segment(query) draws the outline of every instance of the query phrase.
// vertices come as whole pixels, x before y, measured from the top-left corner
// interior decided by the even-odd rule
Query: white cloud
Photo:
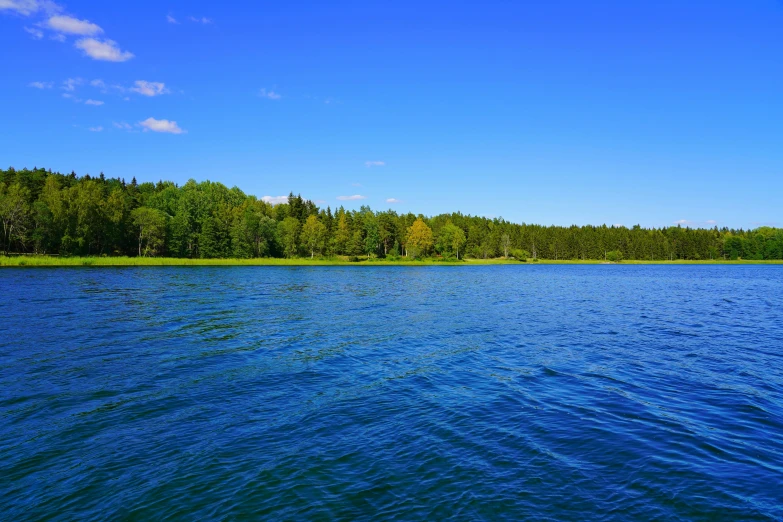
[[[259,96],[263,98],[266,98],[272,100],[277,100],[281,99],[282,96],[275,92],[271,90],[267,90],[266,88],[261,88],[259,91]]]
[[[179,23],[176,18],[175,18],[171,15],[167,15],[167,17],[166,18],[168,23],[173,24],[179,24]]]
[[[675,225],[695,227],[709,226],[711,227],[716,225],[717,221],[715,220],[697,221],[685,219],[681,219],[674,222]]]
[[[132,126],[126,122],[113,122],[112,125],[116,128],[122,130],[130,131],[133,130],[133,126]]]
[[[102,126],[96,126],[94,127],[90,127],[88,130],[92,132],[100,132],[104,130]]]
[[[41,30],[34,28],[26,27],[25,25],[24,30],[31,35],[34,39],[39,40],[43,38],[44,34]]]
[[[386,203],[393,204],[402,203],[402,201],[398,199],[394,198],[388,198],[387,200],[386,198]]]
[[[5,10],[10,10],[22,15],[28,16],[39,11],[43,11],[50,14],[59,12],[63,9],[57,4],[50,0],[0,0],[0,11]]]
[[[90,82],[91,86],[103,89],[107,88],[106,87],[105,83],[103,80],[99,79],[95,79]]]
[[[350,196],[338,196],[337,199],[341,201],[349,201],[362,200],[366,199],[366,196],[360,195],[352,195]]]
[[[212,20],[206,17],[195,17],[191,16],[187,18],[192,22],[200,23],[205,25],[214,23],[212,21]]]
[[[103,29],[97,25],[87,20],[82,20],[66,15],[57,15],[49,18],[46,24],[49,28],[60,33],[87,36],[92,36],[103,33]]]
[[[51,89],[53,86],[53,82],[45,82],[35,81],[28,84],[31,87],[39,89]]]
[[[99,106],[104,105],[104,101],[89,99],[84,102],[86,105]]]
[[[50,35],[50,39],[56,41],[61,42],[65,42],[67,37],[63,34],[57,33],[59,34],[56,34]]]
[[[63,82],[62,89],[66,91],[73,92],[77,86],[81,86],[83,84],[83,80],[80,78],[69,78]]]
[[[144,128],[145,131],[149,130],[155,132],[178,134],[187,132],[179,127],[176,121],[171,121],[164,119],[158,120],[151,117],[139,123],[140,126]]]
[[[129,89],[132,91],[150,97],[168,93],[169,91],[162,82],[149,82],[141,80],[138,80],[134,82],[136,86]]]
[[[262,196],[261,200],[272,205],[275,205],[288,203],[288,196]]]
[[[376,167],[381,167],[386,165],[384,161],[367,161],[366,160],[365,165],[367,168]]]
[[[121,50],[113,40],[99,40],[92,38],[82,38],[75,43],[75,46],[83,51],[85,55],[97,60],[116,62],[123,62],[135,57],[131,52]]]

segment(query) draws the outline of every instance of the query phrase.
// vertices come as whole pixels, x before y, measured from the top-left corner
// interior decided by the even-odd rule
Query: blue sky
[[[5,74],[0,86],[0,164],[136,178],[141,181],[211,179],[262,197],[299,192],[323,206],[390,208],[432,214],[454,210],[530,223],[666,226],[682,221],[693,226],[753,227],[783,222],[783,3],[777,0],[707,1],[606,1],[368,2],[213,2],[0,0],[0,65]]]

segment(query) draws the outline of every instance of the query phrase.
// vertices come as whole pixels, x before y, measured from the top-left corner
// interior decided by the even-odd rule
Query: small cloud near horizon
[[[358,195],[344,196],[339,196],[338,195],[337,200],[344,201],[351,201],[362,200],[367,199],[367,197],[362,195]]]
[[[364,165],[368,168],[377,167],[381,167],[386,165],[384,161],[366,161]]]
[[[275,205],[288,203],[288,196],[270,196],[266,195],[261,198],[261,200],[274,206]]]
[[[393,204],[402,203],[402,201],[398,199],[394,198],[387,198],[386,201],[386,203]]]
[[[176,121],[172,121],[164,119],[159,120],[151,117],[138,123],[145,131],[151,131],[159,133],[182,134],[188,132],[179,127]]]
[[[688,226],[693,226],[697,227],[706,225],[711,226],[715,226],[718,222],[712,219],[704,221],[696,221],[685,219],[681,219],[674,222],[675,225]]]

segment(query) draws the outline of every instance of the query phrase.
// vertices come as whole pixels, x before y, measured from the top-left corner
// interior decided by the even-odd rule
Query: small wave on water
[[[247,517],[283,519],[357,519],[576,520],[681,519],[778,520],[783,518],[783,358],[783,270],[774,266],[581,266],[409,267],[405,268],[186,267],[1,271],[0,349],[0,519],[230,519]]]

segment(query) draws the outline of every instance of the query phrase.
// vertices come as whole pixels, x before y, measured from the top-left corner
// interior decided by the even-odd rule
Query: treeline
[[[322,208],[292,193],[285,204],[273,205],[217,182],[191,180],[181,186],[165,181],[154,183],[97,176],[55,173],[40,168],[18,170],[0,170],[0,218],[2,226],[2,252],[71,255],[128,255],[215,258],[287,257],[333,255],[364,256],[428,256],[490,258],[501,257],[556,259],[664,260],[733,259],[783,259],[783,229],[764,227],[752,230],[708,229],[673,227],[655,229],[597,226],[565,227],[522,224],[455,213],[431,217],[387,211],[373,212],[369,207],[353,210]]]

